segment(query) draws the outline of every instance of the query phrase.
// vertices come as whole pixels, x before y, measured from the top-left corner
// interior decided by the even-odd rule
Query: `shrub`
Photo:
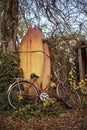
[[[76,86],[77,81],[76,70],[76,66],[74,62],[72,60],[71,65],[71,70],[69,71],[68,78],[69,83],[74,89]]]
[[[77,80],[76,71],[76,67],[74,62],[72,62],[71,71],[70,69],[69,76],[68,80],[70,84],[70,85],[80,93],[82,100],[82,105],[86,107],[87,107],[87,78],[85,75],[86,78],[78,82]]]
[[[76,89],[78,89],[80,92],[82,96],[82,105],[85,107],[87,107],[87,78],[85,78],[85,79],[80,81],[78,85],[77,84]]]
[[[19,60],[18,56],[11,54],[1,54],[0,57],[0,92],[3,93],[1,92],[6,92],[7,88],[8,88],[10,83],[12,83],[14,78],[21,77],[22,77],[22,71],[19,66]]]
[[[85,80],[81,80],[76,88],[77,90],[78,88],[83,95],[87,95],[87,79],[83,79]]]
[[[84,79],[78,82],[77,81],[76,72],[76,68],[75,63],[71,64],[73,65],[71,68],[70,73],[69,71],[69,76],[68,80],[70,84],[74,89],[78,90],[81,96],[82,100],[82,106],[87,107],[87,78]]]

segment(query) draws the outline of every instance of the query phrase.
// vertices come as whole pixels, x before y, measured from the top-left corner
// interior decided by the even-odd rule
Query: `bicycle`
[[[47,86],[44,91],[43,89],[42,91],[41,84],[39,88],[39,91],[37,88],[35,84],[38,84],[37,79],[40,77],[34,74],[31,75],[31,78],[32,80],[23,79],[17,78],[17,82],[16,80],[13,84],[12,83],[8,89],[7,93],[8,99],[8,101],[11,107],[15,109],[18,107],[20,107],[21,103],[22,105],[29,104],[31,105],[38,102],[38,98],[39,99],[43,101],[45,101],[45,100],[50,98],[51,94],[49,94],[49,90],[50,90],[51,83],[54,83],[56,85],[55,94],[56,92],[55,96],[57,99],[58,100],[62,101],[67,107],[72,108],[77,108],[80,103],[81,105],[81,100],[80,96],[76,90],[72,89],[73,88],[64,82],[60,81],[55,71],[54,74],[54,75],[51,81]]]

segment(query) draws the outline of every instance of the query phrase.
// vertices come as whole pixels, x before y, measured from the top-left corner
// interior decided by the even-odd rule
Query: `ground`
[[[1,112],[0,117],[0,130],[87,130],[87,108],[80,108],[76,109],[66,109],[66,111],[62,113],[61,114],[60,112],[58,117],[51,116],[44,118],[46,117],[41,118],[41,116],[39,119],[39,117],[31,119],[25,120],[26,119],[22,119],[19,117],[15,118],[15,119],[8,115],[2,114]]]

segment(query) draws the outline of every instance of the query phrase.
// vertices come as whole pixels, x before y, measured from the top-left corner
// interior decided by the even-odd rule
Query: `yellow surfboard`
[[[43,43],[43,47],[44,59],[44,66],[42,78],[42,90],[45,90],[47,87],[50,81],[51,72],[51,68],[50,55],[49,49],[47,43]],[[35,29],[36,29],[40,36],[42,40],[45,40],[45,37],[41,30],[36,27]]]
[[[28,31],[23,38],[23,39],[20,45],[19,53],[20,61],[20,65],[23,70],[24,74],[24,78],[29,78],[29,80],[32,73],[33,73],[41,77],[39,79],[39,84],[41,83],[42,79],[43,70],[44,64],[44,60],[43,47],[42,40],[40,35],[37,30],[39,30],[38,28],[36,29],[31,27],[30,26]]]
[[[30,27],[28,31],[23,38],[21,43],[20,46],[19,51],[20,65],[23,70],[24,76],[24,78],[29,78],[30,80],[30,39],[31,29]]]
[[[44,68],[42,82],[42,86],[43,90],[47,88],[50,81],[51,71],[51,67],[50,58],[50,54],[49,49],[47,43],[43,43],[44,55]]]

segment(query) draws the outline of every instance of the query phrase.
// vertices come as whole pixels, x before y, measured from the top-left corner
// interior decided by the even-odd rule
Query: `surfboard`
[[[39,85],[42,81],[42,77],[44,66],[44,58],[43,49],[43,45],[42,40],[40,36],[40,33],[37,32],[39,32],[39,28],[35,28],[37,27],[33,28],[32,39],[31,37],[32,40],[31,49],[33,52],[31,55],[31,67],[32,65],[31,69],[31,73],[34,73],[39,76],[39,81],[38,79]]]
[[[50,58],[50,54],[49,50],[48,45],[47,43],[43,43],[43,47],[44,61],[44,66],[42,78],[42,90],[45,90],[46,89],[48,84],[49,84],[50,80],[51,72],[51,65]],[[35,29],[36,29],[40,36],[42,40],[45,40],[45,37],[41,30],[36,27]]]
[[[44,54],[44,68],[42,80],[42,88],[43,90],[46,89],[50,81],[51,71],[51,67],[50,58],[50,54],[49,49],[47,43],[45,43],[43,44]]]
[[[42,40],[38,32],[37,33],[37,29],[30,27],[28,31],[23,38],[23,39],[20,45],[19,53],[20,61],[20,65],[23,70],[24,76],[24,78],[29,78],[29,80],[32,73],[33,73],[39,76],[40,77],[39,80],[39,84],[41,83],[42,79],[43,70],[44,64],[44,60],[43,47]]]
[[[20,62],[20,66],[23,70],[24,78],[29,78],[30,80],[30,46],[31,42],[30,39],[30,35],[32,31],[30,30],[33,28],[30,27],[28,31],[23,38],[21,44],[20,43],[19,54]]]

